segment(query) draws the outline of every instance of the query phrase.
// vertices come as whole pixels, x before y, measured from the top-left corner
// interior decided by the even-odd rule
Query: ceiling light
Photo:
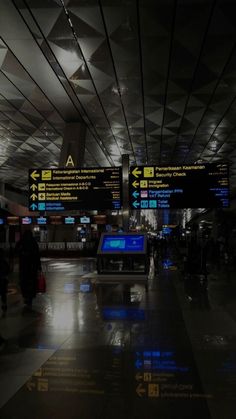
[[[210,143],[210,147],[212,150],[216,150],[217,148],[217,142],[216,141],[212,141],[211,145]]]

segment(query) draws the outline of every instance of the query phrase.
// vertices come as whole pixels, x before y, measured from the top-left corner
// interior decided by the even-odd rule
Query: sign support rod
[[[123,202],[123,226],[124,232],[128,232],[129,230],[129,180],[129,156],[128,154],[124,154],[123,156],[122,154],[122,169],[123,175],[122,182]]]
[[[59,163],[59,167],[66,167],[70,168],[83,166],[84,162],[85,147],[86,131],[86,126],[82,123],[78,122],[66,123],[66,125]]]

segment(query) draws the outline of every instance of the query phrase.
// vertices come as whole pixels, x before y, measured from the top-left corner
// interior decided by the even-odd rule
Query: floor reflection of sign
[[[144,373],[143,376],[143,380],[146,381],[152,381],[152,374],[150,373]]]
[[[148,384],[148,397],[159,397],[159,384],[157,384],[151,383],[153,384]]]
[[[39,368],[34,374],[35,378],[37,375],[37,377],[41,377],[42,375],[42,368]]]
[[[135,352],[134,362],[135,370],[135,391],[137,396],[141,398],[168,398],[173,399],[179,398],[183,399],[196,398],[212,398],[212,394],[204,394],[195,364],[193,358],[186,359],[186,354],[183,356],[172,351],[149,350]]]
[[[47,392],[49,390],[48,381],[47,379],[38,379],[37,386],[37,390],[41,392]]]
[[[162,263],[164,271],[165,270],[169,270],[174,271],[172,270],[177,270],[177,266],[174,264],[172,260],[168,259],[164,259]]]
[[[26,385],[27,389],[31,392],[32,391],[35,389],[36,385],[36,383],[34,381],[30,380],[26,383]]]
[[[136,390],[136,394],[137,393],[139,397],[141,397],[146,393],[146,389],[143,387],[141,383],[137,386]]]
[[[43,366],[36,371],[26,385],[28,391],[46,392],[50,393],[61,392],[71,393],[81,395],[92,395],[103,396],[105,393],[109,395],[120,395],[122,391],[122,382],[121,378],[122,364],[121,359],[122,353],[108,349],[106,353],[103,348],[100,352],[97,347],[95,350],[86,348],[86,350],[75,350],[77,351],[65,350],[56,352]]]
[[[145,312],[143,309],[129,308],[123,308],[116,307],[118,308],[102,308],[102,315],[104,320],[133,320],[131,321],[138,320],[145,320]]]

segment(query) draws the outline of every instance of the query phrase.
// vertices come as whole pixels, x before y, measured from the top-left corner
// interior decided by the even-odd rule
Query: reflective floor
[[[65,419],[140,419],[194,418],[228,419],[235,418],[236,398],[236,279],[234,272],[214,271],[209,275],[208,288],[196,287],[190,290],[171,258],[162,261],[157,272],[150,277],[148,293],[143,285],[98,284],[94,282],[95,259],[44,259],[43,264],[47,279],[47,294],[38,295],[34,302],[34,311],[30,313],[22,312],[22,300],[15,282],[16,274],[12,276],[9,287],[9,309],[6,317],[0,320],[0,331],[7,339],[7,343],[0,353],[0,419]]]

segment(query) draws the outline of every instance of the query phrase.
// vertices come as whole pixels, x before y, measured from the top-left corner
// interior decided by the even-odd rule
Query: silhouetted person
[[[11,242],[10,244],[8,256],[8,260],[10,271],[11,272],[15,271],[14,270],[14,255],[15,251],[13,246]]]
[[[21,290],[23,298],[27,308],[31,309],[32,305],[32,299],[36,296],[37,288],[37,281],[38,273],[41,269],[40,255],[38,245],[36,241],[33,236],[31,231],[28,230],[24,232],[22,239],[16,244],[16,251],[19,257],[19,277]]]
[[[8,280],[8,276],[10,269],[9,265],[5,257],[4,250],[2,249],[0,249],[0,291],[2,307],[2,312],[4,316],[7,310],[7,290]]]

